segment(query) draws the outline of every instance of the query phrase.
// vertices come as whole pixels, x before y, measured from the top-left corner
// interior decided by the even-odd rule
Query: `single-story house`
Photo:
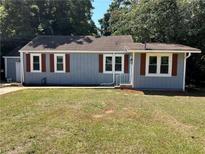
[[[187,46],[176,44],[154,43],[134,43],[132,37],[128,35],[124,36],[105,36],[101,37],[89,36],[37,36],[26,45],[20,49],[18,54],[5,56],[5,77],[22,83],[26,85],[105,85],[124,86],[126,85],[138,89],[174,90],[185,90],[185,82],[186,60],[193,53],[198,53],[202,52],[198,49]]]

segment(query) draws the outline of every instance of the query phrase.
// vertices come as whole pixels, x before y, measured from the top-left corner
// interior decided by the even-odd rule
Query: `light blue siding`
[[[66,85],[99,85],[103,83],[112,83],[113,81],[113,76],[114,75],[110,74],[99,73],[99,54],[79,53],[71,54],[70,55],[70,72],[68,73],[60,73],[50,72],[50,61],[49,54],[46,54],[46,72],[36,73],[29,72],[25,72],[24,81],[24,83],[29,84],[41,84],[43,78],[46,78],[47,82],[47,84]],[[24,61],[24,68],[26,68],[26,65]],[[126,74],[127,78],[128,80],[128,74]],[[24,54],[24,59],[26,58]]]
[[[24,77],[24,83],[29,84],[42,84],[42,79],[46,78],[48,85],[100,85],[103,83],[113,83],[113,75],[109,74],[99,73],[99,54],[95,53],[70,53],[70,73],[60,73],[50,72],[50,59],[49,54],[46,54],[46,72],[36,73],[29,72],[25,72]],[[135,53],[135,59],[134,82],[134,87],[137,89],[145,89],[168,90],[183,90],[183,82],[184,62],[184,54],[178,54],[178,61],[177,76],[165,77],[149,77],[140,75],[140,53]],[[122,77],[126,79],[125,83],[129,83],[129,72]],[[26,70],[26,65],[24,60],[24,70]],[[25,60],[25,54],[24,57]],[[120,81],[115,81],[118,82]]]
[[[20,61],[20,57],[18,58],[7,58],[7,80],[9,78],[13,80],[11,81],[16,81],[16,62],[19,62]]]
[[[135,88],[140,89],[149,89],[166,90],[182,90],[183,88],[183,81],[184,63],[184,53],[178,54],[178,63],[177,72],[177,76],[165,77],[149,77],[140,75],[140,53],[135,55],[135,76],[134,78]]]

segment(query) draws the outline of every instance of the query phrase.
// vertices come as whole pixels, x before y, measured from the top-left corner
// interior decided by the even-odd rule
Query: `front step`
[[[115,88],[124,89],[131,89],[132,88],[132,84],[121,84],[117,86],[115,86]]]

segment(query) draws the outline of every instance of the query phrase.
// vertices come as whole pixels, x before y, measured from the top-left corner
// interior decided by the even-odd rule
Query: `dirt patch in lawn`
[[[128,94],[132,93],[130,94],[135,94],[144,95],[144,92],[142,91],[131,89],[121,89],[121,91],[127,93]]]
[[[7,152],[7,154],[16,154],[28,152],[28,149],[31,147],[32,143],[31,142],[27,142],[27,143],[14,147],[12,150]]]
[[[114,113],[114,110],[112,109],[108,109],[110,110],[106,110],[105,113],[106,114],[110,114]]]
[[[104,117],[104,115],[102,114],[94,114],[96,115],[92,115],[92,117],[98,119]]]
[[[102,118],[114,113],[114,110],[112,109],[106,109],[102,114],[98,114],[92,115],[92,117],[97,119]]]
[[[155,111],[153,114],[153,118],[156,122],[157,121],[161,122],[171,127],[172,128],[173,128],[179,132],[184,133],[189,133],[190,135],[190,130],[191,132],[194,128],[193,126],[185,124],[179,121],[172,116],[166,113],[159,111]]]

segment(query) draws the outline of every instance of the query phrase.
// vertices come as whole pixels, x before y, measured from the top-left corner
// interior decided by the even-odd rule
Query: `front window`
[[[113,73],[113,69],[116,73],[123,73],[124,71],[124,55],[122,54],[114,54],[116,55],[109,54],[105,54],[104,57],[104,73]]]
[[[31,71],[34,72],[41,72],[41,55],[39,54],[31,54]]]
[[[55,72],[65,72],[65,55],[63,54],[56,54],[55,57]]]
[[[154,53],[149,53],[147,54],[146,65],[146,76],[171,76],[172,56],[172,54]]]

